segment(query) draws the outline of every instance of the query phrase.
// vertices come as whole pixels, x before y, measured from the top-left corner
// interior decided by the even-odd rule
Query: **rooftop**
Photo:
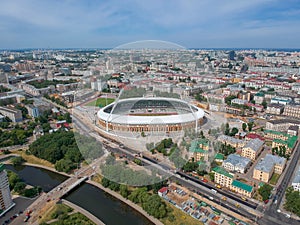
[[[224,159],[224,155],[220,153],[217,153],[214,158],[218,160],[223,160]]]
[[[224,169],[225,168],[219,167],[214,167],[212,170],[213,172],[221,174],[230,178],[231,178],[235,177]]]
[[[253,188],[253,186],[247,184],[237,180],[233,180],[232,184],[231,185],[244,190],[248,192],[252,192]]]
[[[278,165],[282,165],[282,166],[286,163],[286,159],[285,158],[270,154],[266,154],[265,158],[258,163],[257,164],[255,167],[256,170],[258,170],[269,173],[270,172],[271,172],[276,163]]]
[[[243,167],[243,168],[247,166],[251,161],[250,159],[243,157],[237,154],[231,154],[229,155],[228,155],[227,159],[222,163],[226,164],[224,163],[229,163],[235,166]]]
[[[292,136],[287,139],[288,140],[274,139],[273,141],[280,144],[287,145],[288,148],[291,149],[294,147],[297,141],[298,137],[296,136]]]
[[[270,133],[276,135],[280,135],[288,137],[291,136],[289,134],[282,132],[271,130],[264,130],[265,133]]]
[[[256,152],[263,146],[264,143],[265,142],[257,138],[254,139],[252,139],[243,147],[245,148],[249,148]]]

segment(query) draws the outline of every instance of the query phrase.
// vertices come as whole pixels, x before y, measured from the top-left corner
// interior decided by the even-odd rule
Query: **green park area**
[[[97,98],[99,99],[90,102],[85,105],[88,106],[94,106],[103,107],[113,102],[114,102],[115,99],[111,98]]]

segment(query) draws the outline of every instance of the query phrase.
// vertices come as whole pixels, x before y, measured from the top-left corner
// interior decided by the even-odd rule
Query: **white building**
[[[246,171],[249,167],[251,163],[251,160],[247,158],[241,156],[237,154],[232,154],[228,155],[227,159],[223,161],[222,165],[226,170],[239,172],[240,173],[245,173]]]
[[[292,186],[295,191],[300,191],[300,167],[298,167],[298,170],[297,170],[294,178],[292,182]]]
[[[2,164],[0,164],[0,216],[4,214],[16,204],[12,201],[11,192],[10,194],[9,184],[8,180],[7,173],[4,169],[4,165]]]

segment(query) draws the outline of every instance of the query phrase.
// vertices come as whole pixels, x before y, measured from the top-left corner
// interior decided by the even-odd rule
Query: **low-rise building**
[[[230,136],[224,135],[220,135],[217,140],[222,143],[228,145],[233,146],[231,147],[238,148],[242,147],[247,143],[244,140],[238,139]]]
[[[290,126],[300,126],[300,122],[299,120],[291,119],[279,119],[275,120],[267,121],[266,125],[266,129],[271,130],[279,131],[283,131],[286,132]]]
[[[242,150],[241,156],[251,159],[253,161],[255,160],[262,150],[263,149],[264,141],[261,140],[257,138],[255,139],[251,139],[242,149]]]
[[[284,109],[283,115],[284,115],[292,117],[300,118],[300,104],[293,104],[289,105],[286,105]]]
[[[264,93],[260,92],[259,92],[255,94],[253,100],[254,100],[256,104],[262,104],[262,103],[264,100]]]
[[[282,132],[271,130],[264,130],[265,137],[271,139],[276,139],[287,140],[290,136],[289,134]]]
[[[271,99],[271,103],[273,103],[285,105],[289,104],[292,100],[290,97],[287,97],[277,96]]]
[[[243,182],[237,180],[233,180],[233,181],[230,188],[232,191],[237,192],[237,193],[248,197],[251,198],[254,192],[254,187]]]
[[[295,191],[299,191],[300,193],[300,166],[299,166],[297,171],[296,172],[294,177],[292,181],[292,186]]]
[[[232,100],[231,99],[231,104],[245,105],[245,104],[249,102],[246,100],[241,99],[237,98],[236,98]]]
[[[193,153],[194,160],[197,161],[203,160],[207,161],[208,159],[209,141],[206,139],[198,139],[200,140],[195,140],[191,142],[191,147],[190,145],[189,151]]]
[[[271,104],[270,104],[267,106],[266,113],[278,115],[282,114],[284,110],[284,105],[280,104],[273,103]]]
[[[274,173],[280,174],[282,173],[284,169],[286,164],[286,160],[285,158],[270,154],[266,154],[265,158],[259,162],[258,162],[253,171],[253,178],[264,182],[268,182]]]
[[[234,175],[226,171],[224,168],[220,167],[216,167],[212,169],[212,172],[214,172],[214,181],[216,184],[220,184],[222,186],[230,188],[232,182],[234,178]]]
[[[278,147],[283,146],[286,148],[286,152],[287,154],[291,154],[297,142],[298,138],[297,136],[290,136],[289,138],[285,140],[279,139],[274,139],[272,143],[272,148],[276,148],[276,147],[280,148]]]
[[[31,105],[27,105],[25,106],[28,111],[28,113],[31,117],[36,118],[40,116],[39,110],[38,107],[35,106],[30,104]]]
[[[240,173],[245,173],[246,171],[249,167],[251,163],[251,160],[247,158],[241,156],[237,154],[232,154],[228,155],[227,159],[223,161],[222,165],[226,170],[239,172]]]
[[[287,131],[287,135],[288,134],[292,136],[298,136],[299,126],[290,126]]]
[[[13,121],[11,122],[21,122],[23,120],[22,115],[22,114],[21,110],[10,107],[0,107],[0,113],[5,116],[6,116],[11,120]]]

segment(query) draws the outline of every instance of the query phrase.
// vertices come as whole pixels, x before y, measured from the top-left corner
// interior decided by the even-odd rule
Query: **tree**
[[[102,186],[106,188],[110,185],[110,180],[106,179],[108,178],[103,177],[101,181]]]
[[[251,132],[254,125],[254,123],[252,122],[250,122],[246,125],[248,125],[248,130]]]
[[[120,186],[120,192],[121,196],[124,196],[122,197],[127,198],[129,194],[129,191],[126,185],[122,184]]]
[[[188,162],[183,166],[183,170],[186,172],[190,172],[195,171],[198,167],[198,163],[196,162]]]
[[[286,190],[286,201],[284,205],[284,208],[289,211],[296,214],[298,216],[300,216],[300,195],[299,191],[295,191],[294,192],[293,187],[288,187]]]
[[[245,123],[243,123],[242,126],[243,131],[245,132],[247,128],[247,124]]]
[[[14,167],[15,166],[20,165],[25,161],[21,156],[19,157],[15,157],[11,159],[11,161]]]
[[[11,190],[14,189],[14,188],[16,184],[17,183],[21,181],[20,177],[14,172],[9,170],[7,171],[9,184]]]
[[[224,134],[227,135],[229,135],[230,131],[230,128],[228,123],[226,123],[225,128]]]
[[[156,218],[162,218],[166,216],[167,214],[167,210],[166,205],[161,199],[157,194],[150,196],[148,200],[142,204],[143,209],[150,215],[154,216]]]
[[[21,192],[25,189],[26,185],[24,182],[17,182],[15,185],[13,190],[16,192],[20,193]]]
[[[267,107],[267,102],[264,100],[263,99],[262,105],[264,108],[265,110]]]
[[[233,127],[230,133],[230,136],[234,136],[239,132],[238,128],[234,127]]]
[[[273,188],[272,186],[268,184],[265,184],[259,188],[258,191],[261,196],[263,200],[264,201],[268,199],[269,199],[269,197]]]
[[[146,137],[144,130],[143,132],[142,130],[141,135],[142,137]]]

